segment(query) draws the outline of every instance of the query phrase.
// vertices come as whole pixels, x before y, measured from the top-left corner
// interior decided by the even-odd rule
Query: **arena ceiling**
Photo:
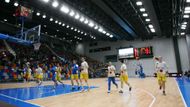
[[[14,16],[15,12],[19,5],[21,5],[32,9],[33,11],[32,19],[25,20],[25,28],[31,28],[37,25],[42,25],[42,34],[48,37],[57,38],[61,40],[66,40],[71,42],[76,41],[103,40],[132,40],[139,39],[146,40],[151,39],[154,37],[163,37],[182,36],[190,32],[185,29],[189,28],[188,24],[190,9],[187,7],[190,5],[189,0],[124,0],[1,0],[0,7],[0,21],[1,19],[0,28],[0,32],[9,34],[13,35],[18,33],[21,25],[21,21],[19,17]]]

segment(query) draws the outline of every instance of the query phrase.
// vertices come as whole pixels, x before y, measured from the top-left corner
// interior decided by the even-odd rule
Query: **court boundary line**
[[[177,88],[179,92],[183,102],[185,107],[188,107],[183,96],[178,84],[177,80],[176,79],[178,78],[175,78],[175,82],[177,86]]]
[[[45,107],[34,103],[29,102],[19,99],[9,96],[2,94],[0,94],[2,96],[15,100],[25,103],[35,105],[36,106],[43,107]],[[4,102],[5,102],[5,101],[4,100]]]
[[[77,91],[64,94],[60,94],[51,96],[38,98],[29,100],[25,100],[27,101],[31,101],[40,99],[52,97],[56,96],[65,95],[74,94],[78,93],[82,93],[82,91],[83,90],[79,90]],[[91,88],[93,89],[100,88],[98,87],[94,86],[96,87]],[[87,92],[89,90],[84,90],[83,92]],[[91,89],[90,88],[90,90],[91,90]]]
[[[149,95],[153,98],[153,100],[148,107],[152,107],[156,100],[156,97],[151,93],[143,89],[137,89],[135,90],[139,90],[143,91]]]

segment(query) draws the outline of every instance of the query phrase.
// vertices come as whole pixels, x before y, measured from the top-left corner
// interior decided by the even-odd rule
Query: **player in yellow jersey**
[[[128,80],[127,68],[126,64],[125,64],[123,59],[121,60],[120,60],[122,64],[120,68],[120,75],[121,87],[121,91],[120,89],[119,93],[123,93],[123,85],[124,83],[128,85],[129,86],[129,90],[130,92],[132,88],[129,83]]]
[[[31,73],[32,71],[29,65],[28,64],[26,72],[26,76],[25,77],[27,82],[29,82],[31,77]]]
[[[38,65],[37,64],[36,75],[38,85],[41,85],[42,84],[43,76],[43,72],[42,68]]]
[[[83,88],[82,91],[84,91],[83,82],[84,80],[85,82],[86,83],[88,87],[88,92],[90,89],[88,82],[88,70],[89,66],[87,62],[86,62],[84,57],[82,57],[81,60],[82,60],[81,67],[80,80],[82,88]]]
[[[166,75],[168,71],[168,68],[166,62],[165,63],[162,59],[162,57],[154,57],[154,58],[156,61],[155,67],[157,72],[157,75],[158,83],[160,87],[160,89],[163,89],[163,95],[166,95],[165,88],[166,78],[167,80]]]
[[[62,84],[64,86],[63,82],[61,80],[61,75],[62,69],[59,63],[57,63],[57,66],[56,73],[57,71],[56,76],[56,80]]]

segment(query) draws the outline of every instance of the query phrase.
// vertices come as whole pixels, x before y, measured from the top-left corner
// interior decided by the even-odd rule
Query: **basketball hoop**
[[[34,50],[37,51],[38,51],[41,45],[41,43],[34,43],[33,46],[34,46]]]

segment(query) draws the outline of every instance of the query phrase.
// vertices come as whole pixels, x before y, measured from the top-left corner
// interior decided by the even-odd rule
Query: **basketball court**
[[[189,19],[190,17],[190,0],[1,0],[0,7],[0,101],[0,107],[190,107],[190,25]]]
[[[107,83],[105,78],[101,79],[92,79],[89,81],[92,88],[89,92],[81,92],[77,90],[71,91],[69,85],[65,86],[66,87],[59,86],[56,90],[52,90],[52,82],[45,82],[43,86],[36,86],[36,84],[32,82],[28,84],[29,83],[20,83],[14,84],[16,83],[2,84],[0,85],[1,89],[0,91],[1,93],[1,100],[7,101],[11,104],[30,106],[35,107],[41,106],[48,107],[60,107],[64,106],[68,107],[72,107],[76,105],[80,107],[103,107],[107,106],[114,107],[161,107],[159,106],[166,107],[185,107],[186,103],[189,104],[189,95],[187,95],[189,87],[185,85],[181,82],[186,81],[181,78],[178,79],[174,78],[169,78],[167,82],[167,86],[166,90],[167,92],[167,96],[163,96],[161,91],[158,90],[157,82],[155,78],[148,78],[144,79],[132,78],[130,80],[131,84],[133,84],[133,91],[131,92],[128,91],[127,87],[125,87],[125,92],[122,94],[118,93],[118,90],[114,87],[112,87],[113,91],[109,94],[107,94]],[[70,81],[63,81],[66,83],[70,84]],[[183,93],[183,97],[181,96],[181,92]],[[178,89],[180,85],[180,90]],[[185,103],[184,102],[184,97],[185,98]],[[188,84],[189,86],[189,81]]]

